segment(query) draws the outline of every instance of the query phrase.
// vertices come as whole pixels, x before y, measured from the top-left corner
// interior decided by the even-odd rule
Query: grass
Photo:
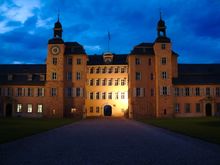
[[[0,118],[0,144],[3,143],[9,142],[17,139],[32,135],[42,132],[71,123],[77,120],[72,119],[41,119],[23,118]]]
[[[167,129],[171,131],[172,131],[194,137],[214,143],[219,144],[220,144],[220,118],[210,117],[205,117],[203,118],[184,118],[164,119],[147,119],[142,121],[142,122],[153,125],[159,127]]]

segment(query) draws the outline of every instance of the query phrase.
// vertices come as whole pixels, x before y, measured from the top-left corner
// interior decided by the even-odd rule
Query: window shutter
[[[170,86],[167,86],[167,95],[170,95]]]
[[[133,88],[133,97],[136,97],[136,88]]]
[[[80,97],[83,97],[84,96],[83,89],[84,88],[80,88]]]
[[[72,88],[72,97],[76,97],[76,88]]]
[[[160,95],[163,95],[163,87],[160,87]]]

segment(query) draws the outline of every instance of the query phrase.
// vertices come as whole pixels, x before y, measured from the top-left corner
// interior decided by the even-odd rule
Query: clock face
[[[51,49],[52,54],[55,55],[59,54],[60,50],[61,49],[57,46],[53,46]]]

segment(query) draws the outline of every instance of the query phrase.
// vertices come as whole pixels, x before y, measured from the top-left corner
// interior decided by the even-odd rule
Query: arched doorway
[[[105,107],[104,105],[104,116],[111,116],[112,114],[112,107],[110,105],[106,105]]]
[[[7,117],[11,117],[12,115],[12,104],[10,103],[9,102],[6,106],[6,111],[5,116]]]
[[[212,116],[212,105],[209,103],[206,104],[206,110],[205,108],[206,112],[206,116]]]

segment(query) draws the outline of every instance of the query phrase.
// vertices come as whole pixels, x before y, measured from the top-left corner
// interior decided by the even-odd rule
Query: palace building
[[[166,34],[166,26],[161,17],[157,25],[157,35],[154,42],[150,43],[141,43],[135,46],[129,54],[114,54],[108,51],[102,55],[87,55],[82,45],[76,42],[65,42],[62,38],[63,29],[59,19],[55,24],[53,29],[54,33],[53,38],[48,41],[47,55],[46,64],[4,64],[0,65],[0,116],[47,117],[76,117],[85,118],[91,116],[123,116],[131,118],[172,117],[184,117],[215,116],[220,115],[220,64],[178,64],[178,54],[173,51],[171,41]]]

